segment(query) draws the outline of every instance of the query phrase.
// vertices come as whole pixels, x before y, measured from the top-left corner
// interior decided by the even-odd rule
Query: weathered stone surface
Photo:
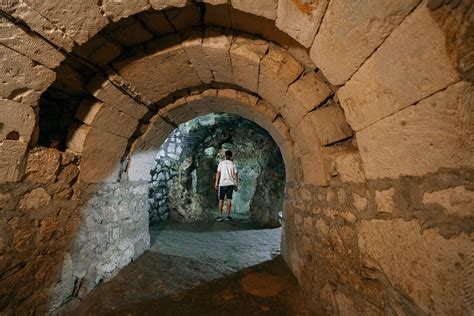
[[[113,106],[119,110],[137,119],[141,119],[149,110],[143,105],[135,101],[129,96],[123,92],[118,89],[112,82],[107,79],[103,78],[101,75],[97,75],[87,84],[87,88],[96,98],[105,103],[109,104]]]
[[[231,0],[231,3],[234,8],[242,11],[264,17],[268,19],[275,20],[277,15],[278,0],[259,1],[247,0]]]
[[[133,19],[128,19],[120,22],[114,26],[113,30],[108,31],[119,43],[126,47],[130,47],[134,46],[150,41],[154,36],[144,28],[141,23]]]
[[[204,19],[206,25],[223,27],[226,28],[232,28],[230,13],[230,7],[227,5],[210,5],[206,4],[205,7],[206,9]]]
[[[46,67],[36,64],[31,60],[9,49],[4,46],[0,46],[0,79],[2,83],[0,86],[0,96],[4,98],[16,101],[31,106],[36,106],[40,96],[43,92],[55,79],[55,73]]]
[[[150,170],[152,169],[158,151],[161,145],[172,131],[174,130],[174,127],[165,122],[161,117],[155,115],[152,119],[144,134],[138,139],[134,143],[130,152],[129,163],[127,170],[128,179],[131,181],[149,181],[151,178]]]
[[[25,3],[55,25],[59,29],[64,30],[64,33],[74,39],[79,44],[83,44],[105,26],[108,21],[101,13],[100,8],[95,0],[87,0],[78,2],[57,0],[45,2],[39,2],[31,0],[26,0]]]
[[[75,51],[82,57],[93,63],[100,65],[105,65],[117,57],[123,52],[120,46],[114,42],[108,40],[103,36],[99,34],[93,37],[86,43],[76,48]]]
[[[474,164],[474,138],[474,126],[473,122],[474,114],[472,103],[473,94],[472,83],[460,82],[420,102],[374,124],[358,133],[357,138],[367,178],[382,178],[387,177],[396,178],[402,175],[414,175],[419,176],[429,172],[433,172],[443,167],[450,168],[472,168]]]
[[[429,14],[428,10],[424,5],[420,5],[417,9],[406,18],[400,26],[396,28],[379,48],[337,93],[349,123],[355,131],[361,130],[369,125],[402,109],[457,81],[459,77],[450,60],[445,45],[445,35]]]
[[[303,75],[301,78],[289,86],[285,99],[285,103],[281,110],[281,112],[292,126],[296,126],[307,113],[313,110],[321,104],[332,92],[325,82],[313,71]],[[324,129],[317,125],[314,125],[317,129],[319,136],[330,136],[333,138],[339,136],[340,130],[332,131],[339,127],[337,120],[340,119],[340,115],[336,116],[336,111],[320,110],[325,113],[320,114],[316,114],[317,110],[310,115],[314,118],[314,123],[319,123],[319,118],[322,116],[326,116],[330,115],[334,116],[332,124],[333,126],[326,124],[326,128]],[[332,135],[326,135],[331,129]]]
[[[311,0],[307,1],[299,0],[279,0],[277,15],[276,26],[283,31],[295,39],[305,47],[310,47],[319,28],[323,16],[326,10],[329,0]]]
[[[472,280],[472,240],[468,235],[464,234],[448,239],[443,238],[436,229],[429,229],[420,233],[421,227],[414,221],[408,222],[398,219],[387,221],[382,220],[362,221],[358,227],[359,236],[358,243],[364,264],[371,269],[379,269],[389,278],[390,282],[403,290],[425,312],[431,314],[459,315],[469,313],[465,298],[468,298],[471,292]]]
[[[380,213],[392,213],[395,209],[395,204],[394,199],[396,192],[397,191],[393,188],[389,188],[391,189],[380,191],[376,191],[375,194],[375,200],[377,207],[377,211]]]
[[[190,31],[183,35],[184,39],[182,43],[182,46],[186,53],[196,72],[200,79],[204,83],[209,83],[213,81],[213,76],[208,64],[207,59],[202,47],[202,33],[195,31]]]
[[[284,101],[288,87],[303,71],[302,66],[282,49],[274,45],[270,45],[268,53],[261,61],[260,68],[258,94],[273,106],[277,110],[284,106]]]
[[[112,134],[126,138],[129,138],[135,131],[139,122],[132,117],[124,113],[119,111],[113,107],[103,103],[92,100],[85,100],[80,105],[76,113],[76,118],[89,125],[103,130]]]
[[[36,183],[42,183],[44,184],[54,182],[56,178],[60,166],[61,156],[59,152],[55,149],[40,148],[31,151],[28,153],[26,169],[26,179],[31,182]]]
[[[431,204],[436,204],[441,206],[445,209],[444,211],[446,214],[458,216],[467,217],[474,216],[474,191],[470,190],[466,190],[466,186],[456,186],[456,187],[430,192],[425,192],[423,195],[423,203],[428,205]]]
[[[232,36],[223,34],[215,29],[207,29],[204,37],[202,46],[215,81],[227,83],[234,83],[231,59],[229,52],[231,45]]]
[[[107,0],[103,0],[101,8],[102,10],[108,18],[115,22],[119,21],[121,19],[135,14],[146,10],[150,8],[149,0],[139,0],[125,1]]]
[[[61,29],[56,26],[50,21],[27,5],[25,2],[20,2],[10,10],[8,10],[10,14],[16,18],[25,22],[31,29],[47,39],[59,47],[61,47],[67,51],[70,52],[75,44],[72,38],[65,34]]]
[[[195,5],[192,5],[177,9],[171,9],[164,11],[164,13],[176,31],[181,31],[189,28],[196,27],[200,25],[200,17],[201,15],[199,7]]]
[[[0,126],[0,140],[17,140],[25,143],[29,142],[36,122],[34,110],[30,106],[4,99],[0,99],[0,115],[1,119]]]
[[[315,151],[315,152],[307,154],[303,154],[300,158],[303,171],[303,175],[304,183],[317,186],[327,186],[329,183],[328,174],[325,162],[320,152]]]
[[[323,145],[327,145],[343,140],[352,136],[352,131],[347,123],[343,112],[339,106],[336,103],[332,102],[330,104],[322,108],[316,110],[308,114],[310,117],[317,133]]]
[[[307,154],[320,151],[321,143],[318,137],[311,119],[309,116],[305,116],[296,126],[292,125],[290,131],[290,132],[299,149],[302,154]]]
[[[334,156],[334,168],[337,174],[341,181],[347,182],[351,182],[360,183],[365,181],[361,158],[359,152],[348,152],[344,153],[339,153]]]
[[[40,208],[48,204],[51,200],[51,198],[46,191],[42,188],[36,188],[31,191],[23,196],[19,203],[19,208],[22,209],[35,209]]]
[[[80,170],[81,168],[80,179],[84,182],[90,183],[111,182],[116,181],[119,173],[121,159],[125,152],[128,143],[128,139],[114,135],[94,127],[81,125],[80,127],[72,127],[70,131],[67,143],[67,147],[71,150],[81,154]]]
[[[419,2],[418,0],[400,1],[385,0],[381,1],[368,0],[360,1],[350,1],[336,0],[329,3],[325,16],[310,52],[312,59],[330,82],[335,85],[342,85],[348,80],[383,41],[403,20]]]
[[[10,22],[5,20],[0,20],[0,42],[4,45],[40,63],[49,68],[53,68],[59,65],[65,56],[55,49],[56,48],[36,35],[25,31],[21,28]]]
[[[28,143],[12,140],[4,140],[0,142],[0,157],[3,157],[0,160],[0,183],[11,182],[15,182],[20,180],[23,174],[24,170],[24,161],[23,159],[27,149]]]
[[[143,54],[130,60],[114,63],[114,66],[120,74],[123,77],[134,86],[150,100],[155,101],[162,99],[172,92],[185,88],[199,85],[201,82],[180,43],[181,39],[177,36],[173,35],[151,42],[147,45],[149,50],[154,52],[147,55]]]
[[[353,192],[352,197],[354,201],[354,205],[358,211],[362,211],[365,210],[368,204],[367,202],[367,198],[364,197],[357,194],[358,193],[354,193]]]
[[[146,12],[142,13],[139,17],[145,24],[147,28],[157,36],[161,36],[165,34],[173,33],[174,31],[172,26],[166,17],[162,12],[157,12],[153,11],[151,12]]]
[[[260,61],[265,54],[268,48],[268,42],[251,37],[239,36],[234,38],[230,50],[234,79],[235,84],[239,85],[246,89],[254,92],[258,92],[258,85]]]
[[[190,1],[188,0],[150,0],[150,3],[154,10],[163,10],[172,7],[183,7],[187,5]]]

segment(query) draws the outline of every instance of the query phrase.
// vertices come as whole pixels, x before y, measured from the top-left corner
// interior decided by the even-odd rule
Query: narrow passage
[[[70,306],[63,310],[63,314],[74,315],[238,315],[305,315],[302,293],[296,280],[287,267],[280,255],[281,228],[271,229],[260,229],[247,222],[197,223],[190,224],[170,222],[150,226],[151,248],[112,279],[99,285],[97,289],[81,301]]]

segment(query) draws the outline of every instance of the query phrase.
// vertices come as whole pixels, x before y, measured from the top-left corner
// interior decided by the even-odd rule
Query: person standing
[[[223,210],[224,199],[227,198],[227,215],[225,219],[228,221],[233,219],[230,215],[232,205],[232,201],[233,191],[237,191],[238,181],[238,176],[237,169],[235,165],[232,160],[232,151],[228,150],[225,153],[225,159],[219,163],[215,179],[215,188],[218,192],[219,200],[219,214],[216,219],[216,221],[220,221],[224,220],[222,216]]]

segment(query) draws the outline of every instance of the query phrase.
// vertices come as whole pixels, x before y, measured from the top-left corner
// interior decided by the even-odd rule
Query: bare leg
[[[223,206],[224,202],[223,200],[219,200],[219,216],[222,216],[223,210]]]
[[[227,216],[230,216],[231,209],[232,205],[232,200],[228,199],[227,202]]]

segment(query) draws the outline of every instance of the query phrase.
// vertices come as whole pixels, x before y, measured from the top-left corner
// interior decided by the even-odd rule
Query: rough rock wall
[[[110,276],[139,255],[149,247],[147,204],[148,184],[138,183],[95,185],[77,183],[79,157],[52,149],[39,148],[30,152],[27,159],[25,181],[18,183],[0,185],[0,207],[2,211],[0,226],[0,310],[6,313],[23,314],[37,313],[44,314],[56,309],[74,297],[85,295],[103,279]]]
[[[217,166],[227,148],[233,150],[238,168],[240,181],[239,190],[233,197],[233,214],[243,219],[249,219],[263,226],[279,226],[278,213],[282,211],[285,172],[283,162],[278,148],[267,132],[248,120],[232,115],[212,114],[191,121],[182,125],[170,135],[160,149],[153,169],[150,190],[150,200],[152,207],[150,215],[151,221],[168,217],[170,213],[173,219],[184,221],[197,221],[208,220],[212,216],[211,211],[217,209],[217,200],[214,188],[214,179]]]

